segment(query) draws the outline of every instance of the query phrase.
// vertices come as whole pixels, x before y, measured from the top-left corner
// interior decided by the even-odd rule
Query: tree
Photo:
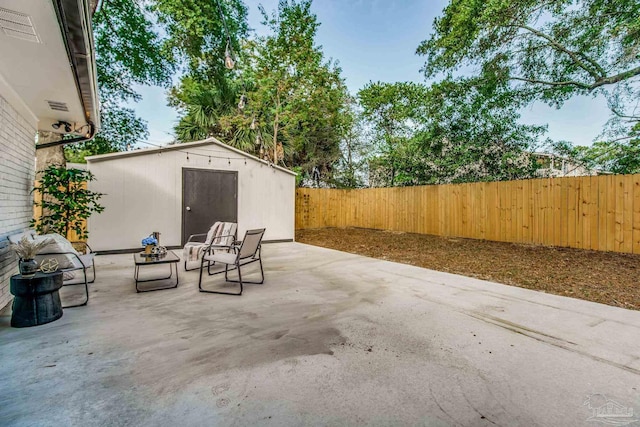
[[[375,177],[371,185],[393,186],[398,185],[417,185],[421,182],[412,171],[417,168],[417,153],[414,138],[418,133],[421,126],[426,118],[424,101],[428,90],[426,85],[408,82],[386,83],[377,82],[368,84],[358,92],[358,98],[363,109],[363,117],[371,123],[378,157],[372,160],[369,170]]]
[[[317,30],[320,25],[315,14],[311,12],[311,0],[304,0],[300,2],[281,0],[276,11],[269,16],[265,10],[261,9],[265,25],[273,32],[259,44],[259,55],[256,61],[257,70],[255,98],[263,116],[270,120],[272,131],[272,142],[274,151],[281,143],[285,157],[284,161],[294,166],[300,166],[308,173],[317,168],[326,178],[330,173],[333,164],[338,158],[347,95],[346,88],[340,76],[340,69],[332,61],[325,62],[321,48],[315,45]]]
[[[69,239],[69,232],[74,231],[79,239],[85,239],[88,235],[86,228],[86,221],[93,212],[100,213],[105,209],[98,202],[103,194],[90,191],[86,188],[86,184],[95,179],[91,172],[78,169],[67,169],[66,166],[51,165],[43,171],[39,184],[32,190],[41,194],[41,201],[34,204],[42,208],[42,215],[32,220],[30,225],[42,234],[55,232]]]
[[[139,101],[140,95],[133,90],[134,84],[166,85],[170,80],[173,70],[172,58],[162,47],[160,36],[154,31],[154,21],[149,17],[150,9],[144,9],[137,0],[104,0],[93,16],[93,29],[96,52],[96,69],[101,105],[100,111],[102,124],[101,128],[93,140],[66,148],[67,157],[75,161],[84,161],[84,155],[105,153],[124,150],[128,144],[148,136],[146,123],[135,115],[132,109],[124,107],[123,103],[130,100]]]
[[[423,178],[432,183],[467,182],[523,179],[533,176],[534,166],[530,153],[534,149],[536,142],[546,129],[542,126],[524,125],[518,122],[520,117],[517,106],[513,99],[515,95],[509,88],[502,85],[488,87],[486,81],[473,79],[459,79],[457,80],[444,80],[430,87],[426,99],[426,123],[417,137],[423,163]]]
[[[364,187],[368,181],[365,175],[368,169],[367,164],[370,158],[372,146],[369,126],[362,113],[362,110],[355,98],[349,100],[349,110],[345,112],[345,126],[346,130],[340,143],[340,157],[336,163],[334,173],[332,178],[330,184],[339,188],[357,188]]]
[[[276,11],[269,15],[261,8],[265,24],[271,32],[268,36],[247,41],[243,46],[241,85],[236,86],[247,102],[244,108],[231,108],[230,112],[220,117],[218,121],[222,135],[228,137],[227,141],[272,162],[299,169],[304,174],[310,175],[314,169],[319,171],[324,180],[330,178],[334,164],[340,156],[339,145],[349,121],[346,109],[348,95],[338,67],[331,60],[325,61],[321,48],[315,45],[315,38],[319,24],[316,17],[311,11],[311,0],[297,2],[281,0]]]
[[[233,52],[239,52],[239,42],[246,34],[248,29],[247,20],[247,9],[242,0],[155,0],[150,7],[169,36],[164,40],[163,49],[170,52],[184,68],[186,76],[203,80],[212,79],[222,84],[226,83],[228,71],[224,64],[225,52],[228,48]]]
[[[235,114],[240,91],[236,87],[236,82],[232,82],[219,86],[206,81],[199,81],[185,76],[181,81],[179,88],[173,88],[170,94],[171,104],[179,108],[184,113],[175,128],[176,138],[181,142],[185,142],[203,139],[211,136],[215,136],[242,149],[242,145],[234,142],[235,133],[233,123],[221,123],[222,118]]]
[[[428,86],[414,83],[370,84],[359,92],[365,115],[372,122],[379,142],[378,156],[371,161],[370,172],[379,185],[411,185],[516,179],[529,177],[533,172],[533,164],[528,153],[539,135],[544,131],[543,127],[522,125],[518,123],[519,115],[512,101],[513,93],[503,86],[497,85],[491,88],[479,80],[467,79],[452,80],[448,79]]]
[[[228,142],[230,135],[223,130],[219,119],[236,108],[242,85],[239,79],[238,65],[241,61],[242,52],[240,41],[246,37],[248,30],[246,5],[240,0],[156,0],[152,7],[168,36],[162,47],[171,54],[181,66],[184,72],[178,83],[169,91],[169,105],[178,108],[181,113],[180,119],[175,129],[178,141],[184,142],[216,136]],[[236,66],[234,70],[228,70],[224,64],[225,53],[228,49],[236,59]]]
[[[613,113],[612,127],[624,120],[629,121],[617,130],[626,138],[630,138],[629,131],[640,118],[633,110],[638,94],[638,81],[640,74],[640,20],[640,2],[633,0],[532,1],[528,0],[501,1],[452,0],[445,9],[443,16],[435,20],[433,35],[419,45],[417,53],[428,58],[423,70],[428,78],[444,73],[449,76],[463,68],[479,66],[474,72],[490,83],[498,80],[509,83],[511,89],[519,95],[513,101],[519,103],[540,100],[558,107],[574,95],[601,95],[606,98]]]

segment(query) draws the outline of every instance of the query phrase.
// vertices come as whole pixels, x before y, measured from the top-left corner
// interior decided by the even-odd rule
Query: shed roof
[[[183,143],[151,148],[144,148],[131,151],[119,152],[85,157],[88,163],[116,160],[122,158],[153,154],[161,152],[174,151],[188,151],[195,148],[212,145],[215,145],[254,161],[270,166],[280,171],[296,176],[296,173],[288,169],[278,166],[238,149],[223,143],[215,138],[211,137],[204,140],[186,143]],[[193,154],[198,154],[194,152]]]

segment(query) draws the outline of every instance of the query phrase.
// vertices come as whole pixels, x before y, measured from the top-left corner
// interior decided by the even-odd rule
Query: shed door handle
[[[191,211],[191,209],[188,205],[186,208],[187,211]]]

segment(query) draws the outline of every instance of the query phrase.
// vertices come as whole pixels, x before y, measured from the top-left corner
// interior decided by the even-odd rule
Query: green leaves
[[[330,61],[325,61],[321,48],[314,44],[318,25],[316,16],[311,12],[311,0],[300,1],[280,1],[277,10],[270,15],[262,8],[264,23],[271,31],[268,36],[243,41],[241,50],[236,50],[238,61],[233,72],[226,71],[217,79],[208,77],[216,74],[216,64],[208,62],[208,51],[202,51],[202,67],[191,71],[172,92],[173,104],[183,109],[184,114],[176,129],[179,140],[187,141],[209,136],[215,136],[230,144],[275,163],[298,168],[308,174],[317,166],[328,178],[334,164],[340,156],[339,144],[345,131],[347,92],[338,67]],[[247,103],[244,109],[238,108],[240,96],[246,96]],[[235,24],[240,32],[234,35],[244,35],[241,24]],[[235,2],[228,2],[226,10]],[[236,19],[245,15],[235,14]]]
[[[103,101],[126,100],[137,96],[130,87],[135,83],[141,84],[166,85],[170,80],[173,69],[171,60],[161,48],[161,40],[158,34],[154,31],[153,22],[139,4],[134,0],[110,0],[103,2],[93,18],[94,35],[96,47],[96,56],[98,80]]]
[[[77,146],[65,148],[66,157],[76,162],[83,162],[86,155],[101,154],[124,150],[127,144],[147,136],[146,122],[136,117],[133,110],[121,106],[125,101],[139,101],[140,95],[132,88],[136,84],[157,85],[164,86],[168,85],[174,70],[173,58],[163,47],[161,38],[156,31],[154,20],[149,11],[141,6],[137,0],[109,0],[102,2],[93,17],[93,28],[96,51],[96,68],[101,104],[101,128],[94,140]]]
[[[248,29],[247,20],[247,9],[242,0],[156,0],[151,3],[150,9],[155,13],[168,36],[164,42],[163,48],[170,53],[181,63],[185,66],[187,76],[219,83],[224,81],[226,72],[223,61],[227,38],[227,28],[231,39],[233,52],[240,52],[239,40],[246,35]],[[224,23],[221,16],[220,10],[224,15]]]
[[[433,77],[441,74],[452,75],[461,69],[487,82],[503,81],[518,97],[513,103],[523,103],[539,100],[558,107],[574,95],[604,95],[615,113],[611,125],[620,124],[620,114],[631,119],[630,125],[619,129],[623,136],[640,118],[633,110],[637,99],[640,70],[640,3],[636,0],[585,0],[577,1],[563,0],[550,2],[537,0],[452,0],[444,11],[444,15],[435,21],[433,34],[418,47],[417,53],[425,56],[427,60],[423,69],[426,77]]]
[[[238,51],[240,38],[247,33],[246,7],[241,0],[156,0],[145,2],[134,0],[111,0],[102,2],[93,18],[93,26],[96,49],[96,65],[101,101],[102,126],[95,140],[66,150],[67,157],[75,161],[84,161],[84,156],[124,150],[127,145],[148,136],[146,123],[134,115],[133,110],[123,107],[124,102],[140,100],[140,96],[133,88],[135,84],[168,86],[178,65],[186,69],[185,79],[192,79],[203,86],[229,91],[225,69],[222,60],[227,39],[224,25],[217,6],[218,1],[225,15],[234,51]],[[187,119],[178,133],[185,139],[207,136],[207,131],[195,125],[193,119]],[[186,101],[191,101],[188,94],[181,93],[181,85],[171,91],[171,104],[183,108]]]
[[[528,152],[544,129],[540,127],[522,125],[518,123],[519,116],[513,102],[514,94],[499,83],[473,79],[446,80],[428,86],[412,83],[371,83],[361,90],[358,95],[364,110],[363,115],[371,121],[378,144],[377,153],[370,165],[371,185],[378,186],[412,185],[513,179],[529,177],[533,171]]]
[[[63,166],[52,165],[43,171],[42,177],[39,183],[32,191],[40,193],[41,201],[34,204],[43,208],[41,217],[32,220],[30,225],[42,234],[54,232],[68,237],[70,231],[74,231],[79,239],[87,239],[86,221],[93,212],[100,213],[105,209],[98,202],[103,194],[90,191],[86,187],[87,183],[95,179],[91,172],[78,169],[68,169]]]
[[[246,113],[255,115],[265,122],[270,129],[272,147],[265,147],[267,155],[271,160],[291,166],[299,166],[308,174],[316,167],[328,177],[334,163],[339,157],[339,143],[343,133],[342,121],[345,117],[347,93],[338,67],[330,61],[325,61],[321,48],[314,44],[319,23],[316,16],[311,12],[311,0],[300,1],[279,1],[278,10],[269,15],[262,9],[264,23],[271,30],[271,34],[256,41],[251,59],[252,69],[251,73],[256,89],[248,93],[249,109]],[[278,144],[282,145],[283,157],[273,154]]]

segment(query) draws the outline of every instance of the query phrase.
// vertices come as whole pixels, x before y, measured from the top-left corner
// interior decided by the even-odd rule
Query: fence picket
[[[296,229],[349,226],[511,242],[520,242],[632,253],[640,253],[640,175],[576,177],[499,182],[457,184],[396,188],[380,188],[349,190],[299,188],[296,192]]]

